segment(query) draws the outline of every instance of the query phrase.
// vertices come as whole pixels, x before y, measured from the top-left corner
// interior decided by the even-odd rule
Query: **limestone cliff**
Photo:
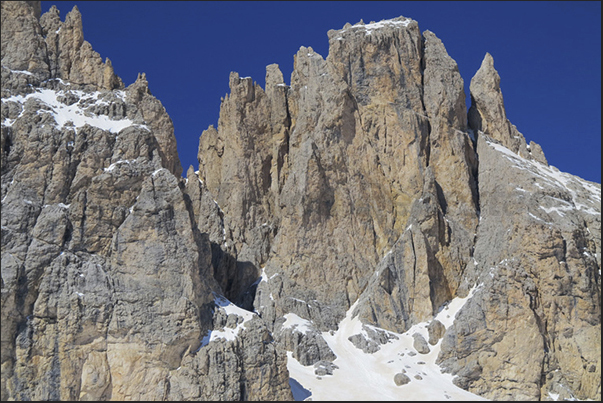
[[[324,338],[353,315],[364,324],[364,331],[345,340],[367,355],[418,323],[429,322],[429,341],[416,333],[414,347],[421,355],[437,344],[441,348],[438,363],[455,377],[455,385],[487,398],[501,400],[543,400],[552,394],[571,399],[600,399],[600,273],[601,259],[600,186],[549,167],[541,147],[525,138],[506,118],[499,76],[488,53],[470,85],[472,103],[467,111],[463,80],[454,61],[433,32],[420,32],[418,22],[404,17],[328,31],[329,53],[326,58],[304,46],[296,53],[289,85],[276,64],[266,66],[266,89],[232,71],[229,92],[222,100],[218,124],[202,132],[198,152],[199,168],[189,167],[183,179],[171,119],[152,93],[144,74],[127,87],[83,38],[82,17],[76,7],[61,21],[56,7],[41,16],[39,2],[2,2],[2,317],[2,399],[138,400],[291,400],[287,360],[293,359],[326,375],[337,370],[337,356]],[[469,298],[450,326],[433,319],[456,297]]]
[[[329,33],[329,56],[325,59],[310,48],[301,47],[296,55],[290,86],[285,84],[277,65],[267,66],[266,89],[231,72],[231,94],[223,100],[218,127],[205,130],[199,142],[199,176],[226,213],[236,252],[263,273],[255,293],[254,307],[275,333],[275,337],[305,366],[335,358],[320,333],[335,330],[354,301],[358,301],[354,311],[365,324],[402,333],[415,324],[429,320],[456,296],[464,297],[477,285],[477,291],[444,336],[440,361],[444,368],[457,376],[456,384],[490,399],[542,399],[551,393],[567,397],[598,398],[600,391],[600,186],[550,168],[539,145],[527,141],[506,118],[498,74],[488,53],[470,85],[472,103],[467,114],[462,78],[441,41],[429,30],[421,34],[415,21],[402,17],[377,23],[349,25]],[[360,335],[349,340],[367,353],[388,341],[373,333],[374,340]],[[308,321],[305,333],[287,327],[285,318],[292,314]]]
[[[487,54],[471,83],[472,105],[468,116],[476,112],[482,117],[474,122],[479,160],[480,221],[476,239],[473,265],[468,267],[465,279],[465,288],[478,283],[478,289],[444,339],[440,359],[454,373],[459,375],[458,384],[495,400],[536,400],[552,393],[566,399],[600,398],[601,288],[600,274],[601,258],[600,184],[591,183],[548,166],[540,148],[529,145],[505,117],[498,75],[494,69],[491,55]]]
[[[81,14],[75,7],[61,23],[56,7],[39,16],[39,3],[2,2],[2,358],[2,399],[46,400],[271,399],[291,399],[284,353],[271,342],[270,334],[257,316],[244,319],[247,326],[235,340],[215,332],[241,323],[244,315],[219,298],[222,291],[214,276],[212,245],[204,226],[202,233],[193,216],[193,204],[185,191],[171,120],[160,102],[152,96],[144,73],[126,89],[108,60],[104,63],[83,38]],[[220,225],[212,204],[195,204],[215,225]]]

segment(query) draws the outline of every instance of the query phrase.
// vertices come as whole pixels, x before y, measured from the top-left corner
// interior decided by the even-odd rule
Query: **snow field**
[[[601,203],[601,189],[589,182],[577,176],[562,172],[553,166],[547,166],[539,162],[526,159],[521,157],[502,145],[487,140],[487,144],[503,154],[505,158],[512,162],[517,169],[526,170],[538,178],[543,183],[563,191],[568,191],[572,198],[573,205],[564,200],[558,199],[559,202],[563,202],[564,206],[552,207],[548,209],[542,206],[539,207],[548,213],[555,212],[563,217],[565,211],[580,210],[588,214],[600,215],[600,211],[595,210],[592,206],[585,205],[580,201],[587,201],[588,203],[596,205]],[[589,196],[581,199],[575,189],[582,188],[583,192]],[[540,188],[544,189],[539,183],[534,184]]]
[[[62,90],[58,91],[47,89],[37,89],[35,93],[27,94],[26,96],[18,95],[2,99],[2,102],[15,102],[21,104],[23,109],[20,115],[15,119],[4,119],[1,125],[11,127],[17,119],[22,116],[25,110],[24,106],[27,101],[31,99],[37,99],[50,108],[49,110],[39,109],[37,114],[50,113],[56,122],[59,128],[64,127],[68,122],[72,123],[76,131],[80,128],[87,124],[116,134],[125,128],[135,124],[129,119],[113,120],[105,115],[96,115],[88,112],[87,109],[95,105],[109,105],[109,103],[101,98],[104,94],[100,92],[88,93],[77,90],[71,90],[66,92]],[[68,93],[79,97],[78,102],[68,105],[59,101],[59,97],[67,95]],[[125,97],[125,91],[116,91],[113,93],[123,100]],[[135,125],[148,130],[150,129],[145,125]]]
[[[314,366],[304,366],[294,359],[291,352],[287,352],[288,360],[287,366],[291,377],[290,384],[296,400],[304,400],[308,398],[315,400],[467,400],[487,400],[460,388],[452,383],[453,375],[443,373],[435,362],[440,351],[440,342],[434,346],[430,346],[431,351],[427,354],[418,354],[413,347],[413,334],[418,332],[428,339],[427,326],[430,322],[425,322],[415,325],[403,334],[388,332],[399,338],[380,346],[380,350],[372,354],[368,354],[355,347],[347,338],[353,335],[363,333],[362,324],[357,317],[352,318],[352,314],[357,302],[348,311],[345,319],[341,322],[338,330],[332,334],[323,331],[323,337],[338,358],[333,363],[340,368],[333,370],[333,375],[318,377],[314,374]],[[435,317],[448,328],[453,322],[456,314],[473,294],[475,287],[466,298],[455,298]],[[398,387],[394,382],[394,375],[404,370],[411,380],[408,384]]]

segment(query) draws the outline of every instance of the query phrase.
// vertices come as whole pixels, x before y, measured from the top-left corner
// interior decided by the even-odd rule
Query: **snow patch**
[[[546,224],[547,224],[551,225],[552,223],[546,221],[541,218],[536,216],[533,214],[529,212],[528,211],[528,215],[533,218],[539,221],[541,221],[545,223]]]
[[[282,326],[283,329],[290,328],[297,332],[304,333],[309,333],[312,329],[312,324],[309,320],[304,319],[293,313],[288,313],[284,315],[285,321]]]
[[[267,276],[265,272],[265,267],[262,267],[261,269],[260,282],[267,282]]]
[[[362,354],[347,338],[363,331],[363,326],[358,317],[352,317],[352,313],[357,305],[358,301],[351,306],[336,332],[323,332],[322,336],[337,357],[333,363],[338,366],[331,376],[318,378],[315,374],[313,366],[303,366],[293,357],[291,352],[287,352],[287,365],[290,375],[290,382],[296,400],[304,400],[310,398],[314,400],[445,400],[487,400],[462,389],[452,383],[453,375],[442,373],[440,367],[435,362],[440,351],[440,342],[434,346],[430,346],[431,352],[427,354],[410,356],[407,352],[413,351],[413,335],[416,331],[427,337],[427,322],[415,325],[403,334],[387,332],[399,337],[390,339],[388,343],[380,346],[380,350],[372,354]],[[478,288],[474,287],[466,298],[455,298],[435,317],[446,326],[451,326],[455,316],[462,307],[474,294]],[[411,380],[409,384],[402,386],[395,386],[394,375],[404,369]],[[370,328],[375,330],[386,331],[375,327]],[[420,374],[421,380],[413,377]]]
[[[566,214],[563,212],[571,211],[575,210],[573,206],[569,205],[571,206],[560,206],[562,207],[557,206],[546,208],[542,206],[538,207],[543,210],[548,214],[555,212],[561,216],[562,217]]]
[[[66,92],[62,90],[57,91],[49,89],[37,89],[35,93],[24,95],[16,95],[6,98],[2,98],[2,102],[16,102],[24,106],[27,101],[34,99],[38,100],[50,108],[49,110],[37,110],[38,114],[48,113],[52,115],[59,128],[63,128],[66,124],[70,122],[76,130],[87,124],[116,134],[125,128],[131,126],[140,127],[150,131],[148,127],[144,125],[136,125],[129,119],[112,120],[107,115],[95,115],[86,110],[95,105],[109,104],[100,98],[107,93],[97,91],[93,93],[88,93],[78,90],[70,90]],[[59,97],[67,95],[68,94],[74,95],[78,98],[78,102],[67,105],[59,101]],[[122,99],[125,99],[125,91],[114,91],[113,94]],[[1,123],[5,126],[10,126],[15,122],[7,118]],[[23,110],[17,119],[22,115],[25,109]]]
[[[137,160],[120,160],[113,163],[108,167],[103,169],[105,172],[109,172],[114,170],[115,169],[117,165],[124,164],[130,164],[136,161]]]
[[[224,297],[215,293],[214,294],[214,302],[218,309],[222,310],[228,315],[235,315],[243,318],[243,321],[237,324],[235,328],[231,328],[225,327],[221,330],[211,330],[202,338],[200,348],[204,347],[211,342],[219,339],[223,339],[227,341],[231,341],[235,340],[239,333],[245,326],[245,324],[253,318],[256,314],[241,308],[237,306]]]
[[[350,29],[357,29],[361,28],[366,30],[366,35],[370,35],[374,31],[387,27],[394,27],[398,26],[407,27],[413,20],[408,18],[402,21],[387,20],[383,20],[379,22],[367,24],[357,24],[349,28]],[[339,32],[345,32],[347,29],[344,29]],[[340,37],[336,38],[339,39]]]
[[[33,73],[30,72],[25,70],[15,70],[9,69],[12,73],[23,74],[33,76]],[[4,65],[3,67],[5,67]]]

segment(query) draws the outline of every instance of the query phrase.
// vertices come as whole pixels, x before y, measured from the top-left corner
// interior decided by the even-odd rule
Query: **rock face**
[[[222,308],[215,295],[222,294],[219,258],[212,246],[215,235],[209,230],[224,227],[214,205],[201,197],[191,203],[191,186],[180,177],[182,170],[176,149],[172,123],[161,103],[151,95],[144,73],[127,89],[114,73],[109,60],[104,63],[83,38],[81,14],[75,7],[61,23],[56,7],[40,17],[40,5],[23,2],[2,2],[2,358],[2,399],[39,400],[291,399],[285,353],[273,344],[270,332],[256,314],[235,337],[203,338],[219,327]]]
[[[330,50],[326,60],[310,48],[303,47],[297,52],[290,86],[284,85],[282,75],[275,65],[267,66],[266,90],[232,72],[230,79],[231,94],[222,101],[218,129],[211,127],[202,134],[199,149],[200,177],[229,218],[239,261],[248,261],[257,269],[263,266],[268,279],[259,283],[254,306],[270,324],[289,312],[311,321],[318,331],[334,329],[352,303],[363,294],[359,312],[367,323],[403,332],[415,322],[427,319],[456,292],[462,271],[469,260],[477,219],[476,156],[468,133],[463,85],[455,62],[448,56],[440,40],[431,33],[422,36],[415,21],[401,17],[373,30],[372,25],[360,25],[329,32]],[[405,262],[387,266],[379,261],[391,250]],[[373,275],[377,263],[384,267],[377,279]]]
[[[444,367],[459,375],[458,385],[496,400],[520,399],[533,400],[551,393],[583,399],[600,395],[600,251],[600,185],[590,183],[535,161],[522,158],[480,132],[478,151],[480,158],[481,217],[475,249],[475,266],[468,269],[467,282],[480,284],[474,296],[460,313],[451,329],[445,334],[440,359]],[[514,182],[507,181],[512,175]]]
[[[325,58],[305,46],[296,53],[289,86],[276,64],[266,67],[266,89],[234,72],[230,74],[230,92],[222,101],[218,125],[202,132],[198,152],[199,170],[189,167],[183,179],[171,120],[160,102],[152,96],[144,73],[127,88],[83,37],[82,18],[76,7],[61,21],[56,7],[41,16],[39,2],[2,2],[2,334],[2,399],[103,400],[292,400],[286,353],[321,377],[337,372],[336,356],[323,335],[338,328],[347,311],[360,319],[362,331],[346,339],[361,354],[370,354],[417,323],[429,321],[428,340],[416,332],[414,349],[423,354],[441,347],[438,363],[455,377],[456,385],[492,400],[543,400],[552,393],[568,399],[600,399],[600,277],[601,255],[600,186],[549,167],[540,146],[526,140],[506,118],[498,74],[488,53],[470,85],[472,104],[467,112],[463,80],[441,41],[430,31],[420,32],[417,22],[403,17],[329,31],[329,55]],[[454,298],[471,296],[449,327],[432,318]],[[394,384],[405,385],[411,378],[398,372]]]
[[[489,97],[489,103],[480,104],[480,100],[488,99],[488,85],[500,81],[487,54],[471,85],[473,104],[469,112],[477,111],[486,118],[473,130],[478,133],[477,150],[479,157],[480,220],[475,248],[473,265],[467,268],[466,287],[478,284],[477,291],[444,337],[440,359],[444,367],[459,375],[456,382],[461,386],[495,400],[523,399],[535,400],[552,393],[568,398],[586,399],[600,397],[600,305],[601,301],[600,260],[600,184],[591,183],[551,167],[528,147],[513,127],[504,120],[504,107],[499,90]],[[501,116],[495,116],[494,111],[502,111]]]
[[[498,74],[488,53],[470,85],[472,105],[467,113],[462,77],[441,41],[428,30],[421,35],[416,22],[402,17],[378,23],[347,25],[341,30],[329,32],[329,56],[325,59],[310,48],[299,48],[288,87],[276,65],[267,66],[266,90],[233,72],[230,78],[231,94],[223,100],[218,128],[211,127],[201,135],[199,151],[200,178],[223,208],[233,236],[235,255],[244,256],[262,276],[255,288],[254,309],[275,329],[291,313],[306,321],[308,328],[326,331],[334,329],[355,300],[354,312],[365,324],[403,333],[414,324],[428,320],[455,296],[466,297],[473,286],[480,285],[449,331],[435,323],[430,328],[430,345],[436,345],[443,336],[440,364],[457,376],[456,384],[485,397],[497,399],[541,399],[549,392],[579,398],[598,398],[600,388],[600,186],[550,168],[539,145],[526,140],[506,118]],[[299,348],[322,352],[322,343],[314,330],[303,333],[276,333],[276,339],[299,357]],[[358,334],[348,340],[368,354],[378,350],[380,341]],[[304,355],[304,364],[310,365],[326,357]],[[416,341],[419,351],[430,351],[424,339]],[[581,301],[578,307],[568,305],[572,297]]]

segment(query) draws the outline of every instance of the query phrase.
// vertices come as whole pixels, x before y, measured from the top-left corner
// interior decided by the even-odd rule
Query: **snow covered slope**
[[[373,354],[367,354],[353,345],[349,337],[363,332],[362,323],[352,315],[357,302],[348,311],[345,319],[341,322],[338,331],[331,333],[325,331],[322,335],[337,356],[333,363],[337,366],[332,375],[316,376],[314,366],[303,366],[288,353],[288,369],[290,373],[292,391],[296,400],[384,400],[488,400],[461,389],[452,383],[453,376],[441,372],[440,368],[435,362],[439,353],[441,340],[434,346],[428,354],[418,354],[413,347],[413,334],[418,333],[428,339],[427,328],[428,322],[417,324],[403,334],[387,332],[393,338]],[[451,325],[456,314],[473,294],[474,289],[466,298],[455,298],[434,317],[447,327]],[[412,380],[407,385],[398,386],[394,383],[394,376],[402,371]]]

